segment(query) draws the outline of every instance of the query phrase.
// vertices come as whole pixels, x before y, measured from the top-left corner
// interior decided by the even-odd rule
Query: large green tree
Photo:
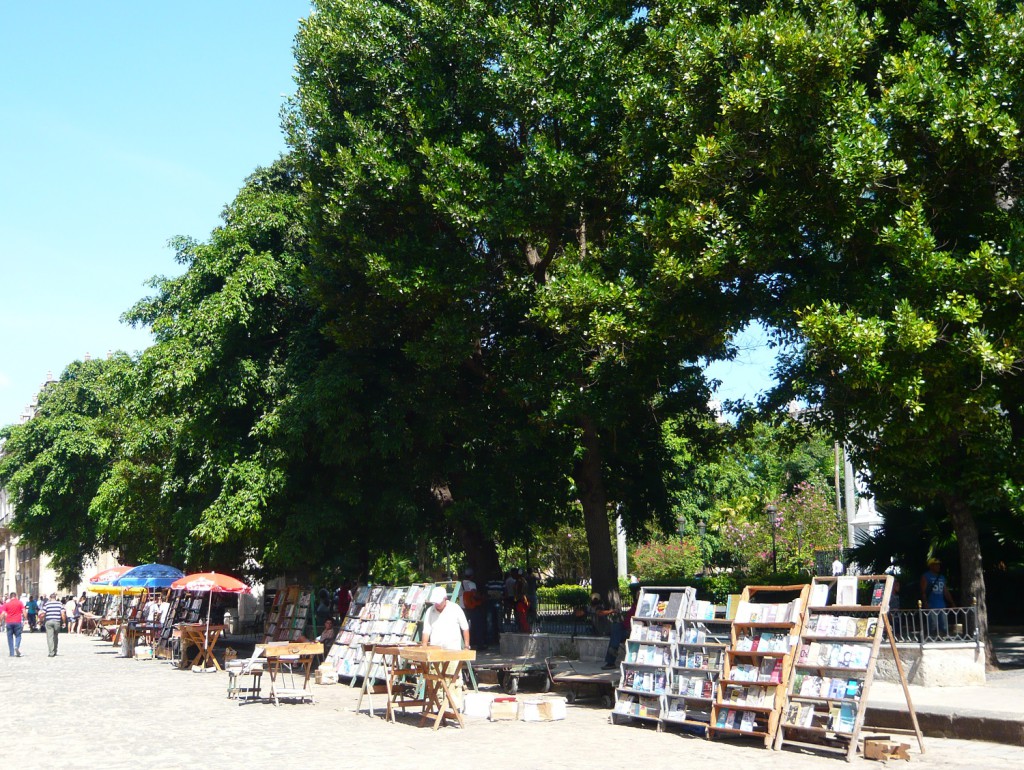
[[[646,159],[623,144],[621,91],[633,80],[646,25],[641,7],[631,2],[383,2],[322,0],[302,26],[297,45],[299,90],[290,125],[291,143],[302,156],[310,203],[313,262],[309,273],[326,310],[327,332],[342,352],[359,398],[388,420],[363,448],[376,462],[394,463],[453,512],[461,505],[489,520],[517,521],[492,491],[510,490],[505,504],[548,517],[580,505],[587,533],[594,589],[614,600],[617,589],[608,522],[613,501],[624,501],[629,526],[669,513],[668,454],[660,429],[666,415],[706,412],[707,391],[695,361],[720,348],[723,339],[709,298],[675,261],[668,269],[634,227],[660,180],[643,172]]]
[[[100,525],[94,507],[94,498],[119,453],[123,430],[122,394],[126,382],[132,380],[133,361],[122,353],[107,360],[78,361],[69,365],[58,380],[49,382],[40,393],[35,417],[24,423],[5,427],[0,435],[3,442],[0,458],[0,483],[9,490],[16,514],[13,527],[30,545],[49,554],[62,585],[74,585],[80,580],[83,561],[103,549],[128,550],[132,542],[144,552],[153,542],[144,532],[121,539]]]
[[[798,393],[810,399],[822,421],[852,445],[855,456],[880,481],[943,505],[957,532],[963,581],[961,602],[977,601],[982,635],[988,630],[976,515],[1002,503],[1019,480],[1021,364],[1020,156],[1022,14],[1011,4],[983,0],[948,4],[877,2],[754,2],[709,4],[688,11],[673,2],[652,9],[652,54],[658,62],[637,85],[636,115],[639,134],[674,143],[674,177],[666,192],[663,216],[650,222],[649,232],[669,249],[696,252],[704,269],[717,272],[787,339],[802,343],[784,363],[782,399]]]

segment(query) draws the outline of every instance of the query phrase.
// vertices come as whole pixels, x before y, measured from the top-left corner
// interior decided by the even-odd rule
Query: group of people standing
[[[28,602],[23,602],[15,592],[11,592],[6,602],[0,605],[0,619],[5,622],[10,657],[21,657],[21,642],[26,620],[31,631],[35,631],[37,622],[41,622],[47,638],[48,654],[50,658],[56,656],[58,651],[59,634],[64,623],[69,623],[65,604],[58,600],[56,592],[48,598],[41,596],[37,599],[30,596]]]

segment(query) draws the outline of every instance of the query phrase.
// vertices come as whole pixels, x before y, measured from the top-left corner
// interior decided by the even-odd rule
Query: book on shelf
[[[665,615],[670,618],[675,619],[679,617],[684,605],[686,598],[686,594],[682,592],[672,592],[669,597],[665,612]]]
[[[884,595],[885,582],[881,581],[876,581],[872,587],[871,604],[873,606],[881,606]]]
[[[783,660],[780,658],[775,658],[769,681],[774,684],[778,684],[782,682],[783,666]]]
[[[845,696],[846,688],[846,681],[839,678],[831,678],[827,698],[835,700],[841,699]]]
[[[790,702],[787,707],[783,720],[784,723],[790,725],[799,725],[800,715],[800,704],[796,702]]]
[[[857,605],[857,584],[858,580],[856,576],[841,576],[836,579],[836,604],[840,606],[853,606]]]
[[[757,681],[767,683],[771,681],[772,673],[774,669],[775,660],[771,658],[763,658],[758,666]]]
[[[855,703],[843,702],[840,707],[837,725],[835,729],[837,732],[852,733],[855,726],[857,710]]]
[[[685,700],[677,699],[673,699],[669,701],[666,717],[670,719],[681,721],[687,720],[687,708]]]
[[[653,689],[657,692],[666,692],[667,679],[666,672],[662,670],[654,672],[654,678]]]
[[[828,583],[815,583],[811,588],[809,599],[809,605],[813,607],[827,606],[830,587]]]
[[[727,599],[725,617],[728,620],[735,620],[738,608],[741,602],[741,594],[730,594]]]
[[[748,711],[744,711],[742,714],[739,729],[745,732],[752,732],[754,729],[755,713]]]
[[[844,696],[849,699],[859,699],[863,691],[863,681],[856,679],[847,680]]]

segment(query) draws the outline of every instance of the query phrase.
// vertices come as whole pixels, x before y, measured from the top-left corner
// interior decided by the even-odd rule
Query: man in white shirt
[[[433,645],[453,650],[470,649],[469,624],[462,608],[448,600],[447,591],[442,587],[435,587],[431,594],[431,605],[424,617],[422,640],[424,645]]]
[[[462,608],[457,604],[449,601],[445,588],[439,586],[433,589],[430,596],[431,606],[424,615],[422,641],[423,645],[432,645],[452,650],[470,649],[469,624]],[[461,667],[460,661],[452,661],[446,664],[445,669],[449,676],[455,679],[449,685],[454,707],[458,710],[462,709],[463,697],[461,677],[454,675]]]

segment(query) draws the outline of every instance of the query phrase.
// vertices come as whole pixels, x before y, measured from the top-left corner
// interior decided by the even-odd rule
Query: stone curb
[[[1024,747],[1024,716],[1003,712],[935,706],[929,706],[923,709],[917,708],[918,721],[924,736],[970,740],[978,740]],[[910,724],[905,705],[869,704],[866,714],[866,724],[883,729],[909,728]]]

